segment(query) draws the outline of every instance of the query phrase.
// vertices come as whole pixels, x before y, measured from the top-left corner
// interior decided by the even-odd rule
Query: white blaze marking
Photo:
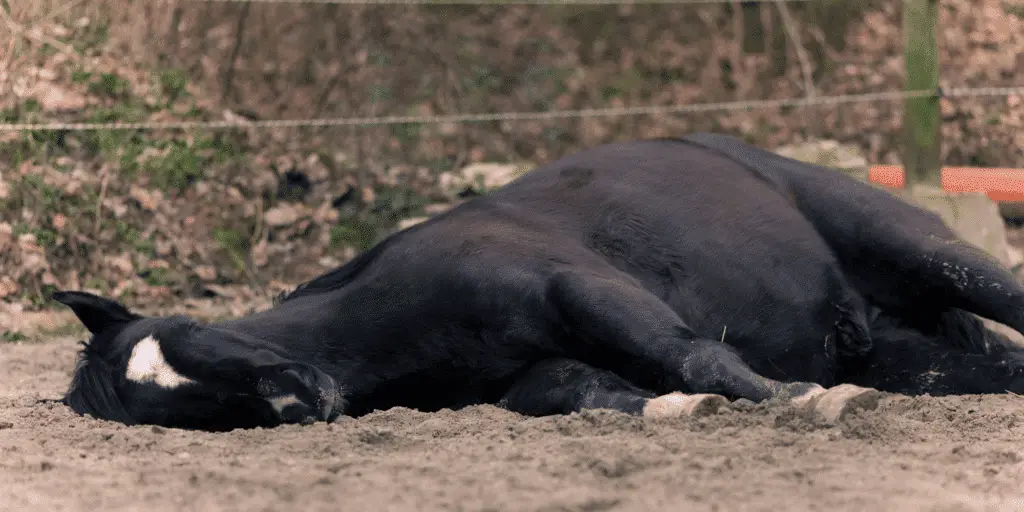
[[[127,367],[126,378],[133,381],[142,383],[147,382],[153,382],[162,387],[172,389],[185,384],[195,382],[179,374],[167,363],[162,354],[158,340],[151,336],[147,336],[141,340],[133,347]]]
[[[299,403],[302,403],[294,394],[292,394],[266,399],[279,415],[288,405]]]

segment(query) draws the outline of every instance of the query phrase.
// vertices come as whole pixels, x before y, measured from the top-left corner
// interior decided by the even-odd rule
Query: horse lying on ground
[[[845,400],[883,391],[913,394],[1024,392],[1024,350],[982,324],[977,314],[1024,332],[1024,290],[1004,267],[978,249],[957,239],[937,216],[835,171],[782,157],[724,135],[698,134],[681,139],[645,140],[604,145],[543,165],[507,186],[390,236],[344,265],[298,287],[267,310],[236,319],[204,325],[184,316],[143,317],[112,300],[81,292],[59,291],[52,297],[71,308],[93,336],[84,347],[64,402],[78,413],[119,422],[214,430],[325,420],[399,406],[429,411],[490,402],[530,416],[603,408],[648,415],[681,415],[726,400],[790,400],[803,404],[826,403],[833,392]]]

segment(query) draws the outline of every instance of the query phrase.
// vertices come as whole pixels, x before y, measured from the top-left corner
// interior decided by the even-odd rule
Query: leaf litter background
[[[430,415],[398,409],[333,424],[209,435],[146,427],[130,428],[72,415],[62,407],[34,402],[62,394],[73,366],[74,344],[83,335],[66,310],[48,310],[44,293],[55,288],[87,289],[119,298],[147,313],[185,312],[209,320],[265,307],[271,296],[348,259],[387,233],[487,190],[475,173],[498,184],[529,167],[603,141],[710,129],[731,132],[768,147],[827,138],[855,146],[870,163],[898,163],[900,104],[872,103],[830,107],[657,117],[331,129],[0,133],[0,510],[327,510],[646,510],[671,506],[702,510],[863,510],[1009,510],[1022,507],[1021,400],[1017,395],[910,399],[893,397],[874,410],[829,426],[785,407],[769,406],[693,419],[648,421],[600,411],[555,418],[528,419],[487,406]],[[6,122],[297,118],[539,110],[802,96],[807,70],[818,95],[890,90],[903,86],[898,2],[822,2],[790,5],[810,66],[800,66],[775,7],[685,6],[532,7],[528,6],[307,6],[31,1],[0,4],[9,39],[0,53],[0,114]],[[970,86],[1018,85],[1024,64],[1024,7],[1015,2],[948,0],[941,5],[943,85]],[[1024,142],[1021,97],[943,101],[944,162],[953,165],[1020,166]]]

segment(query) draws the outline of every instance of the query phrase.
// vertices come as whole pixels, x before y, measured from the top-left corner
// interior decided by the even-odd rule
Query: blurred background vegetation
[[[819,0],[786,4],[748,2],[690,5],[340,5],[127,0],[0,0],[0,122],[71,122],[288,119],[555,110],[779,98],[824,95],[900,90],[904,84],[899,0]],[[42,305],[46,291],[56,288],[82,288],[151,305],[215,297],[250,303],[341,263],[410,219],[432,215],[479,191],[459,171],[486,161],[529,167],[602,142],[710,130],[731,133],[768,148],[811,139],[833,139],[859,148],[871,163],[898,163],[901,102],[876,102],[807,108],[531,121],[328,128],[0,131],[0,301],[32,307]],[[942,81],[947,86],[1016,86],[1024,66],[1024,5],[1000,0],[943,0],[940,13]],[[1020,166],[1024,152],[1024,108],[1019,97],[943,101],[943,161],[948,165]]]

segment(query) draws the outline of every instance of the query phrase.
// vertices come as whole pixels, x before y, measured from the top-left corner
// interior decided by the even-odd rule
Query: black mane
[[[115,388],[117,375],[111,360],[117,355],[110,353],[110,340],[95,335],[90,342],[79,342],[82,347],[69,388],[62,401],[78,414],[88,414],[96,418],[100,418],[132,425],[136,423],[126,409]]]

